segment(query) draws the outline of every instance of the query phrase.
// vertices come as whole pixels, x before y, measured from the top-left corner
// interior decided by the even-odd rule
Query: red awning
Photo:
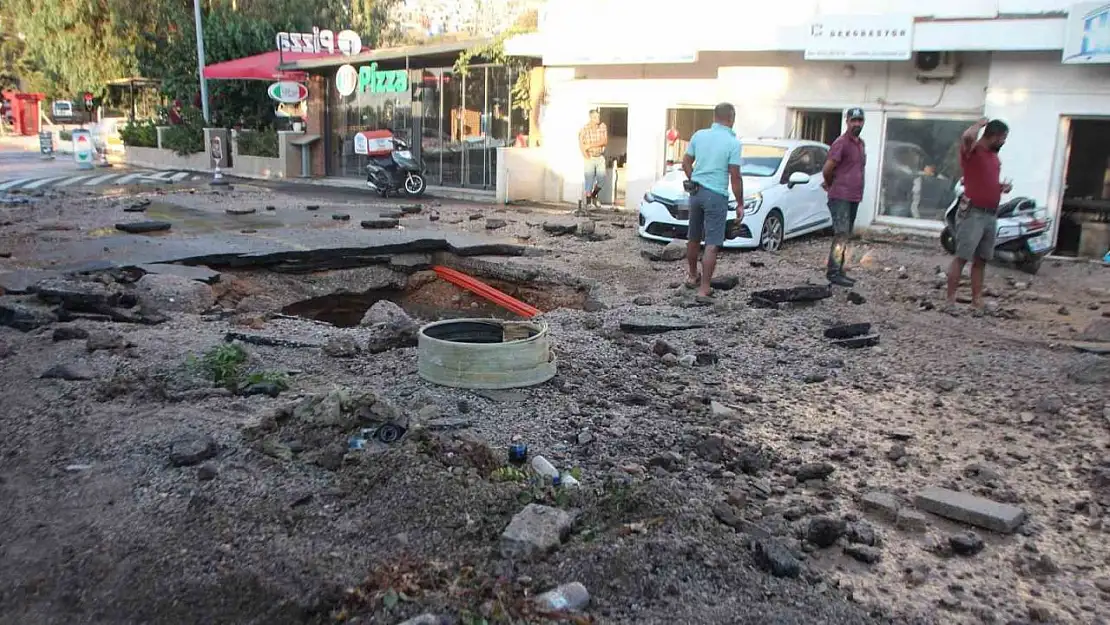
[[[307,79],[307,73],[296,71],[278,71],[278,64],[301,60],[327,57],[335,55],[300,52],[280,52],[276,50],[251,56],[206,66],[204,70],[204,76],[209,79],[284,81],[303,81]]]

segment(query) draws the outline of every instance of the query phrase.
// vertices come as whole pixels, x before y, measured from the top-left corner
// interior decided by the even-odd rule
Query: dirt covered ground
[[[428,201],[421,212],[400,218],[402,227],[484,233],[547,251],[526,257],[465,259],[407,255],[370,267],[302,275],[222,267],[219,283],[144,278],[116,270],[51,286],[141,303],[143,324],[50,316],[50,307],[34,295],[0,295],[0,309],[22,311],[23,329],[0,327],[0,558],[0,623],[397,623],[425,614],[424,623],[594,622],[599,623],[1106,623],[1110,602],[1110,385],[1108,357],[1079,352],[1110,344],[1110,270],[1097,265],[1048,261],[1036,277],[993,266],[987,272],[991,315],[942,314],[937,268],[948,261],[934,241],[878,237],[858,242],[854,259],[858,287],[807,306],[772,310],[748,305],[753,290],[821,283],[827,238],[789,242],[780,254],[728,253],[717,273],[736,278],[711,306],[698,306],[682,285],[682,263],[646,259],[663,247],[636,239],[634,215],[605,213],[576,218],[535,207],[509,209]],[[116,197],[56,195],[0,208],[0,271],[36,266],[36,252],[101,235],[142,195],[155,200],[155,212],[198,237],[215,226],[267,233],[266,214],[311,228],[357,228],[359,220],[401,204],[315,190],[294,194],[247,186],[224,192],[130,190]],[[448,261],[543,308],[558,362],[558,376],[542,386],[505,392],[472,392],[422,381],[405,319],[381,317],[355,322],[376,298],[398,302],[418,317],[492,314],[492,308],[426,274],[427,264]],[[1021,507],[1029,517],[1013,534],[999,534],[929,515],[895,517],[863,504],[868,497],[886,495],[912,513],[915,494],[934,485]],[[529,502],[572,511],[575,520],[552,553],[531,557],[503,553],[502,532]],[[505,468],[507,448],[518,442],[579,477],[580,489],[551,488]],[[582,583],[592,596],[585,610],[568,616],[543,613],[530,599],[569,581]],[[881,343],[861,350],[834,346],[822,333],[833,324],[870,322]],[[408,426],[402,441],[351,450],[349,439],[384,421]],[[621,328],[656,316],[701,326],[645,336]],[[239,225],[226,207],[257,206]],[[306,218],[308,202],[328,205]],[[224,343],[229,331],[249,342]]]

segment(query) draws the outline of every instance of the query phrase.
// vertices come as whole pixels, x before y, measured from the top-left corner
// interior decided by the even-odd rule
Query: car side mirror
[[[798,171],[791,174],[788,179],[788,188],[792,188],[796,185],[803,185],[809,183],[811,179],[809,175],[800,171]]]

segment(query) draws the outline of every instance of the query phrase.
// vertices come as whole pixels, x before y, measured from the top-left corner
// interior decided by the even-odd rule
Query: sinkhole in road
[[[341,327],[357,327],[369,309],[376,303],[383,300],[395,303],[413,317],[428,321],[448,319],[485,317],[515,321],[519,316],[478,295],[445,281],[432,271],[419,271],[408,276],[400,287],[392,286],[359,292],[335,292],[290,303],[281,309],[283,314],[317,320]],[[486,284],[545,312],[560,308],[583,309],[589,296],[589,288],[583,285],[482,275],[469,273]]]

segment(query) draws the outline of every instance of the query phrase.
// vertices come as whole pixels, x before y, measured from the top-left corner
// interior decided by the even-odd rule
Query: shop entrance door
[[[605,182],[599,195],[600,202],[605,205],[620,206],[624,205],[626,194],[626,186],[625,167],[627,159],[628,123],[628,108],[624,105],[598,107],[601,123],[606,124],[608,139],[605,155],[607,169]]]
[[[1064,133],[1067,138],[1056,175],[1060,192],[1054,195],[1060,198],[1056,212],[1056,254],[1063,256],[1102,258],[1110,247],[1110,118],[1102,117],[1066,117]]]

